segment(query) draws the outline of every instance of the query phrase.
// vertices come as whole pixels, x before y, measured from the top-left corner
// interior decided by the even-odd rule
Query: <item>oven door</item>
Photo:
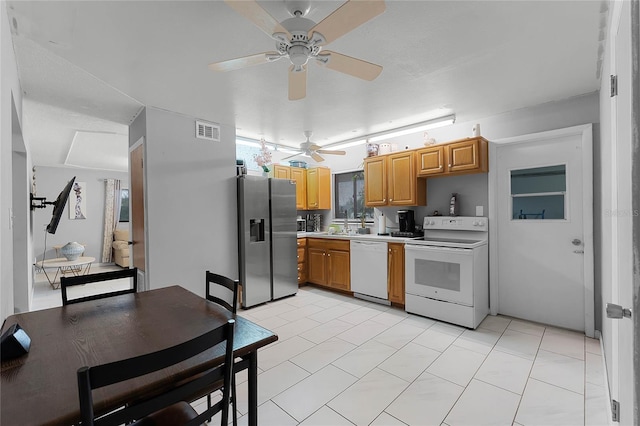
[[[410,294],[469,306],[473,306],[473,249],[408,245],[405,246],[405,267],[406,293]]]

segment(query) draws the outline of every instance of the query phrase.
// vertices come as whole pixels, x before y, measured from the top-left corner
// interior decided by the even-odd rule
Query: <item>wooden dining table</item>
[[[153,290],[101,299],[49,309],[13,315],[7,318],[3,326],[3,331],[17,322],[31,338],[30,353],[1,363],[0,402],[0,423],[4,426],[14,425],[77,424],[81,420],[76,373],[79,367],[97,365],[159,350],[191,339],[225,323],[232,316],[227,310],[179,286],[174,286]],[[196,357],[170,368],[135,379],[94,391],[94,406],[97,414],[107,412],[122,406],[129,401],[137,400],[202,372],[221,363],[224,358],[224,348],[220,344]],[[277,340],[276,334],[238,315],[234,335],[234,352],[239,368],[248,368],[249,425],[257,426],[257,350]]]

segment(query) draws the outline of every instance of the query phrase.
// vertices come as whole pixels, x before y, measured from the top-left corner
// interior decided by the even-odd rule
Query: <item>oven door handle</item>
[[[451,247],[429,246],[417,245],[405,244],[405,250],[410,249],[408,250],[427,251],[439,251],[437,252],[446,251],[467,252],[473,249],[469,248],[459,248]]]

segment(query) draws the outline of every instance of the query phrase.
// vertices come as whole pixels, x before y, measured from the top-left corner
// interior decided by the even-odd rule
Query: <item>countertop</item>
[[[334,234],[330,235],[325,232],[297,232],[297,238],[319,238],[328,239],[349,240],[372,241],[404,243],[414,240],[414,238],[394,237],[387,235],[378,235],[374,233],[366,234],[352,234],[348,235],[344,234]]]

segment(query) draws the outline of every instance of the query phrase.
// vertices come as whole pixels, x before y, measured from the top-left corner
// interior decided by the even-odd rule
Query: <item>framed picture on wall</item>
[[[86,182],[80,182],[76,181],[73,185],[71,191],[69,195],[69,218],[72,220],[82,219],[86,219]]]

